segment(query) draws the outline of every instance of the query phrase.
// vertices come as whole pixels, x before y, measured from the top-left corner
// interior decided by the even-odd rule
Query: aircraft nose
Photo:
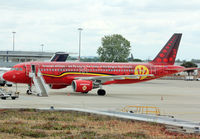
[[[2,77],[4,80],[12,82],[12,77],[9,72],[4,72],[6,73],[3,73]]]

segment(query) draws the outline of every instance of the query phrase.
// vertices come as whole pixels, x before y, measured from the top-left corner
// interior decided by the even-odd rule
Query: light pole
[[[12,32],[13,34],[13,52],[15,48],[15,33],[17,32]]]
[[[43,51],[44,44],[41,44],[42,49],[42,53]]]
[[[83,29],[82,28],[78,28],[79,32],[79,56],[78,59],[80,63],[80,59],[81,49],[81,32]]]

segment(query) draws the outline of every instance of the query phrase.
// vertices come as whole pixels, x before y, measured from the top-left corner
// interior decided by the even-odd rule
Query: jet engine
[[[72,88],[73,88],[75,92],[80,92],[85,93],[92,90],[93,88],[93,82],[88,80],[74,80],[72,83]]]
[[[49,85],[51,89],[61,89],[67,87],[67,85],[56,85],[52,84],[50,85]]]

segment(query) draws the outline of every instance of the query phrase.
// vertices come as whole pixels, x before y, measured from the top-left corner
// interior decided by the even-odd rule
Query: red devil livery
[[[27,84],[31,87],[34,83],[41,91],[43,87],[42,84],[48,84],[52,89],[56,89],[65,88],[71,84],[75,92],[79,92],[86,93],[96,88],[100,88],[97,92],[98,95],[106,95],[106,90],[102,89],[102,85],[115,84],[123,84],[134,83],[151,80],[186,70],[184,67],[179,66],[175,66],[174,64],[178,49],[182,34],[175,33],[169,40],[155,58],[154,60],[148,63],[104,63],[70,62],[32,62],[22,63],[14,66],[10,71],[6,72],[3,76],[4,79],[15,83],[22,83]],[[27,93],[31,92],[28,89]],[[40,78],[42,80],[37,80]]]

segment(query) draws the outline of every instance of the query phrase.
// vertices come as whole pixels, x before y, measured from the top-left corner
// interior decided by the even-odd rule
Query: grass
[[[94,139],[92,138],[105,139],[127,138],[129,139],[136,138],[140,139],[161,138],[177,138],[175,139],[182,138],[200,138],[200,135],[190,134],[184,134],[172,132],[167,131],[164,125],[136,121],[120,120],[119,119],[105,116],[100,116],[83,113],[75,112],[40,111],[37,111],[33,109],[23,109],[19,110],[0,110],[0,138],[8,139],[11,138],[53,138],[59,138],[72,139],[70,138],[79,139],[77,138],[86,139]]]

